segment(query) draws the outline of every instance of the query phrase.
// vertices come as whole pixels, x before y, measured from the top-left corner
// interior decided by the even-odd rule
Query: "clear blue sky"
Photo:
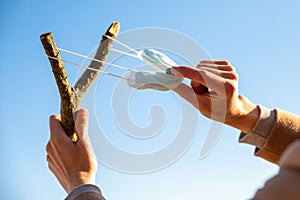
[[[1,199],[50,199],[63,199],[66,195],[62,188],[48,169],[45,157],[45,146],[49,138],[48,117],[52,114],[59,112],[59,96],[49,64],[39,40],[39,34],[52,31],[58,44],[62,47],[88,54],[98,43],[100,36],[112,21],[120,21],[122,32],[136,28],[155,27],[165,28],[177,31],[193,39],[207,51],[213,59],[228,59],[237,69],[240,79],[240,92],[256,103],[271,108],[277,107],[300,114],[299,75],[300,38],[299,13],[300,2],[295,0],[279,1],[240,1],[236,0],[220,1],[214,0],[168,1],[83,1],[79,4],[75,1],[5,1],[0,2],[1,15],[0,20],[0,37],[1,45],[0,52],[1,114],[1,126],[0,155],[2,160],[0,165],[1,191]],[[253,157],[253,147],[237,143],[239,131],[225,126],[221,137],[212,153],[205,160],[199,160],[199,151],[210,121],[200,116],[199,129],[195,140],[187,152],[173,164],[162,170],[153,173],[138,175],[119,172],[100,164],[97,182],[107,199],[115,200],[122,199],[232,199],[243,199],[250,198],[257,188],[261,187],[264,181],[278,171],[277,167],[259,158]],[[158,99],[159,92],[144,92],[145,97],[139,93],[135,100],[137,105],[148,102],[152,94]],[[75,81],[76,67],[67,67],[72,83]],[[149,113],[137,115],[132,118],[138,120],[140,116],[146,119]],[[116,129],[116,125],[110,122],[106,127]],[[177,107],[167,106],[176,115]],[[143,108],[138,106],[129,108],[138,110]],[[123,142],[122,148],[131,148]],[[149,41],[151,37],[144,40]]]

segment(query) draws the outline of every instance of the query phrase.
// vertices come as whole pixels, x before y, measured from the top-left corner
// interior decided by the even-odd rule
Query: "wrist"
[[[95,185],[95,175],[91,176],[91,175],[88,176],[84,175],[80,175],[79,178],[74,179],[69,182],[70,184],[68,185],[67,192],[68,194],[72,191],[77,187],[79,187],[79,186],[88,184]]]
[[[226,124],[231,126],[245,133],[250,133],[253,128],[257,122],[259,118],[260,114],[260,110],[258,106],[249,101],[246,97],[242,96],[239,96],[236,110],[232,113],[230,118]]]

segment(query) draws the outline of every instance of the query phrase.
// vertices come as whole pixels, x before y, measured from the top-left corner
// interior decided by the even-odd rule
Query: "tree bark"
[[[74,104],[73,93],[70,86],[64,65],[55,43],[54,40],[53,36],[51,32],[40,35],[40,38],[45,50],[46,54],[51,57],[57,58],[58,59],[49,58],[49,59],[56,82],[59,90],[61,102],[61,108],[60,110],[62,127],[63,127],[66,133],[72,140],[76,140],[76,136],[74,133],[74,122],[73,115],[74,111],[73,106]]]
[[[77,110],[80,103],[81,99],[87,90],[93,82],[97,77],[99,73],[95,71],[87,69],[78,80],[73,88],[70,86],[64,65],[58,50],[54,41],[53,35],[50,31],[49,33],[45,33],[40,36],[41,41],[43,45],[45,52],[48,56],[57,85],[59,90],[61,102],[61,107],[60,111],[61,115],[61,123],[66,133],[71,139],[73,142],[77,142],[77,136],[75,132],[74,122],[75,114]],[[92,61],[89,67],[99,70],[103,68],[104,64],[103,64],[106,60],[111,47],[113,43],[113,40],[109,39],[103,35],[101,41],[94,58],[98,60],[103,61],[103,63]],[[106,32],[105,35],[115,38],[119,32],[120,26],[118,22],[113,22]]]
[[[74,99],[81,99],[87,90],[97,77],[99,73],[99,72],[93,70],[87,69],[78,80],[73,88],[74,95]],[[97,50],[94,58],[103,62],[101,63],[93,60],[88,67],[94,69],[101,70],[103,67],[113,43],[113,40],[106,38],[108,37],[102,36],[102,38],[100,42],[100,44]],[[111,25],[107,30],[105,34],[113,38],[115,38],[117,35],[119,31],[120,27],[119,23],[115,22],[111,24]],[[79,105],[80,101],[80,100],[79,101],[75,101],[74,104],[75,109],[77,109]]]

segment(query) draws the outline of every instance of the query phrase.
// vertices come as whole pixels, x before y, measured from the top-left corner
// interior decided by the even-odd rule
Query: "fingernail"
[[[170,69],[170,73],[175,76],[182,77],[184,76],[179,72],[176,70],[180,68],[179,66],[175,66],[171,68]]]

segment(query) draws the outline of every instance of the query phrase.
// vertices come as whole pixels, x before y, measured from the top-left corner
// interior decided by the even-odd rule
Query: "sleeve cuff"
[[[75,199],[80,195],[84,193],[90,192],[88,193],[93,193],[101,195],[101,191],[100,190],[96,185],[88,184],[83,184],[85,185],[81,185],[72,190],[66,198],[65,200],[73,200]]]
[[[257,122],[251,131],[252,132],[246,133],[248,134],[241,132],[239,140],[241,143],[245,143],[253,145],[260,149],[263,148],[272,129],[273,125],[275,121],[276,114],[274,110],[271,111],[271,110],[262,106],[258,106],[258,107],[260,111],[260,116]]]

